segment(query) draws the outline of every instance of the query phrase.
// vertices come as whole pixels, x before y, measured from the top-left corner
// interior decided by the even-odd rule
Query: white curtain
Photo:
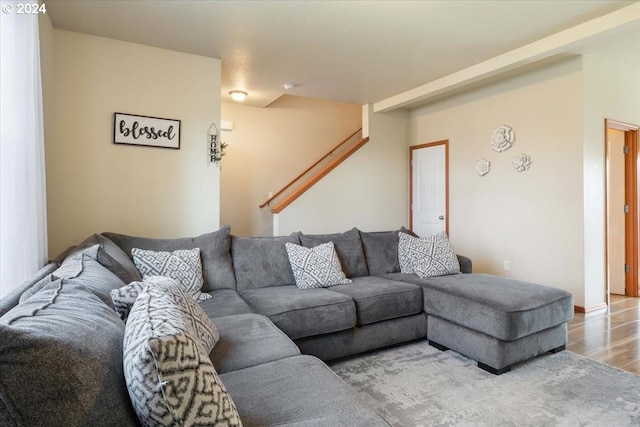
[[[16,14],[15,2],[1,1],[3,12],[0,12],[0,298],[6,295],[45,264],[47,257],[46,203],[42,96],[41,83],[38,22],[38,15]],[[13,5],[13,13],[6,13],[7,4]]]

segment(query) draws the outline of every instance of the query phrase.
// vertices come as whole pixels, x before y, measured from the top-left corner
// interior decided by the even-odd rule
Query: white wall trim
[[[278,236],[280,235],[279,228],[280,230],[279,223],[279,214],[275,213],[277,214],[273,214],[273,236]]]

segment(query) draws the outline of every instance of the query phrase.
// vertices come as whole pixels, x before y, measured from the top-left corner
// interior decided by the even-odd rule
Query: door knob
[[[439,220],[444,220],[445,217],[442,215],[440,215],[439,218]]]

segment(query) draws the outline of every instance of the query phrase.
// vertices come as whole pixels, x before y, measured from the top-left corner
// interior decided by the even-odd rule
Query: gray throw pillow
[[[376,276],[384,274],[400,272],[400,267],[398,257],[398,252],[399,232],[412,233],[407,229],[403,226],[399,230],[393,231],[371,232],[366,232],[359,230],[370,276]]]
[[[286,243],[300,244],[297,232],[287,236],[263,237],[241,237],[233,236],[232,241],[233,266],[237,279],[237,290],[243,290],[296,284],[290,267],[285,247]]]
[[[347,279],[341,268],[334,246],[333,242],[328,242],[312,248],[308,248],[298,245],[290,243],[285,244],[289,260],[297,286],[302,289],[315,288],[323,288],[338,285],[350,284],[353,280]]]
[[[209,352],[192,327],[191,309],[184,305],[200,308],[180,285],[167,283],[163,285],[146,287],[135,302],[126,325],[124,341],[124,373],[131,400],[142,425],[166,426],[185,425],[242,426],[235,404],[225,388],[208,356]]]

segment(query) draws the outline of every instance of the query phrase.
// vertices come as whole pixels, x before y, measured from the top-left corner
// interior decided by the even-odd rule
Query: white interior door
[[[438,144],[411,149],[412,155],[412,230],[421,237],[435,234],[447,230],[447,226],[446,179],[446,144]]]

